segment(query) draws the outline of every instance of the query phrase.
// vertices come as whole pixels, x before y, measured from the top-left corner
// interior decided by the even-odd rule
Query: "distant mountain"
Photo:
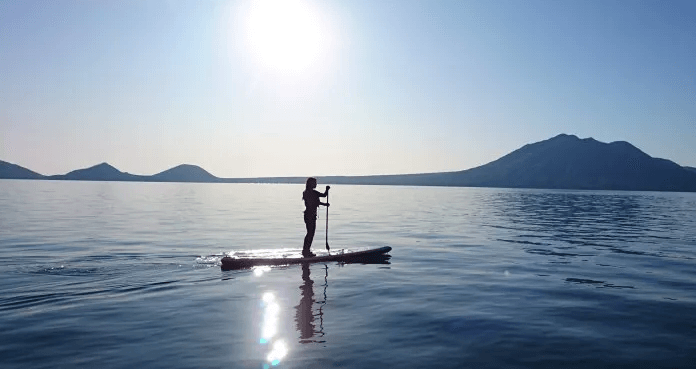
[[[393,175],[355,176],[334,176],[322,177],[322,183],[343,184],[442,186],[568,189],[604,190],[680,191],[696,192],[696,168],[680,166],[672,161],[651,157],[626,141],[603,143],[591,138],[581,139],[572,135],[561,134],[550,139],[526,145],[490,163],[467,170],[451,172]],[[306,177],[219,178],[195,165],[181,165],[151,176],[141,176],[122,172],[106,163],[56,176],[44,176],[13,164],[0,161],[0,178],[21,178],[104,181],[193,182],[256,183],[304,183]]]
[[[461,172],[459,179],[476,185],[500,187],[592,189],[623,190],[690,191],[696,191],[696,174],[688,171],[677,164],[668,160],[651,157],[627,142],[621,141],[609,143],[602,143],[591,138],[581,139],[575,136],[563,134],[550,139],[525,146],[495,161],[480,167]]]
[[[614,190],[673,191],[696,191],[696,173],[668,160],[651,157],[627,142],[602,143],[591,138],[581,139],[572,135],[562,134],[547,140],[527,145],[488,164],[463,171],[421,174],[355,177],[323,177],[322,182],[368,184],[417,185],[528,188]]]
[[[199,166],[185,164],[180,165],[149,177],[150,180],[168,182],[217,182],[221,180],[214,176]]]
[[[2,161],[0,161],[0,179],[40,179],[45,176],[18,165]]]
[[[76,180],[99,181],[135,181],[142,180],[143,176],[134,175],[120,171],[107,163],[102,163],[91,167],[72,171],[64,175],[57,175],[48,177],[48,178],[58,180]]]
[[[136,175],[120,171],[107,163],[102,163],[88,168],[76,170],[63,175],[50,176],[46,178],[57,180],[76,180],[99,181],[133,181],[156,182],[218,182],[220,179],[212,175],[200,167],[193,165],[181,165],[151,176]]]

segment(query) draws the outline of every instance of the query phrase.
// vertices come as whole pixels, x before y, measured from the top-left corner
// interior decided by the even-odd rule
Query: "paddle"
[[[328,214],[329,206],[327,206],[326,209],[326,248],[330,253],[330,249],[328,241]],[[328,189],[327,192],[327,205],[329,202],[329,198]]]

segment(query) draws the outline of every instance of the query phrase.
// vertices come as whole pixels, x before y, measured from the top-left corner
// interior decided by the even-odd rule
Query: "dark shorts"
[[[313,213],[305,211],[304,214],[304,222],[307,223],[316,223],[317,215],[316,213]]]

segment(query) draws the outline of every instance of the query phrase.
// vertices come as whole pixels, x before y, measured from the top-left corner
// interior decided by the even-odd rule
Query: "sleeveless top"
[[[307,190],[303,192],[303,199],[305,203],[306,210],[305,211],[305,215],[317,215],[317,209],[320,205],[320,197],[323,197],[323,194],[313,189],[311,190]]]

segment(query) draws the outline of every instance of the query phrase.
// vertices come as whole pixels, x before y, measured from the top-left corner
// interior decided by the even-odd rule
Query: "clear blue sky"
[[[696,166],[696,2],[692,1],[285,1],[0,1],[0,158],[48,175],[107,162],[129,173],[153,174],[182,163],[196,164],[222,177],[386,174],[461,170],[487,163],[523,145],[564,133],[605,141],[627,140],[652,156],[667,158],[683,165]]]

